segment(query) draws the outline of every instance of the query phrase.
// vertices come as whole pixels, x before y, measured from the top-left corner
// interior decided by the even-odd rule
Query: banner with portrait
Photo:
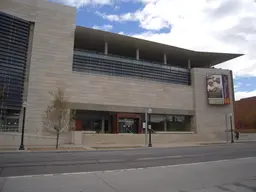
[[[207,75],[206,79],[207,91],[208,99],[208,103],[214,105],[219,105],[230,104],[229,84],[228,81],[228,75],[212,74],[211,75]]]

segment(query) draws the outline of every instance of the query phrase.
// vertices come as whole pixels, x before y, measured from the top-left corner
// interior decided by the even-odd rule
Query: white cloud
[[[254,0],[198,0],[194,1],[190,0],[137,0],[144,3],[143,8],[130,13],[126,13],[121,15],[111,15],[101,14],[102,17],[111,21],[125,22],[126,21],[137,21],[140,23],[140,27],[155,32],[149,32],[133,35],[136,37],[181,47],[203,51],[225,52],[242,53],[247,54],[244,56],[224,63],[216,67],[232,69],[234,72],[235,76],[256,76],[256,4]],[[160,33],[159,30],[164,28],[169,28],[172,30],[167,33]]]
[[[108,5],[112,4],[117,0],[50,0],[58,3],[60,3],[65,4],[71,6],[77,7],[78,8],[89,5]]]
[[[256,90],[249,92],[236,92],[235,95],[235,100],[239,100],[243,98],[251,97],[256,96]]]
[[[98,26],[96,25],[91,28],[100,30],[109,31],[113,29],[113,26],[112,25],[108,25]]]
[[[121,15],[112,15],[110,14],[108,15],[104,13],[99,13],[101,12],[97,11],[95,13],[103,18],[108,20],[111,21],[123,22],[126,21],[136,21],[136,17],[135,19],[134,14],[128,13]]]

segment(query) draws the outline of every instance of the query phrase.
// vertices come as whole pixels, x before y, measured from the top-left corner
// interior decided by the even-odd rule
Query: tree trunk
[[[56,149],[58,149],[59,145],[59,133],[57,133],[56,145]]]

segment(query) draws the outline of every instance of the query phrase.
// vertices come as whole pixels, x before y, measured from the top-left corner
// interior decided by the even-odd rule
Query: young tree
[[[43,126],[44,130],[55,135],[56,135],[56,150],[59,146],[59,137],[62,132],[71,128],[73,128],[74,124],[74,119],[75,111],[70,109],[70,105],[66,97],[65,96],[64,90],[59,88],[56,92],[50,92],[50,94],[53,98],[50,104],[44,112],[43,115]]]

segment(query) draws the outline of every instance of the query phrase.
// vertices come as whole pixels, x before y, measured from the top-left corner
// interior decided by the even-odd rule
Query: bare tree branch
[[[50,104],[44,112],[42,116],[44,130],[52,134],[56,134],[56,148],[58,148],[59,142],[58,144],[59,136],[63,131],[70,130],[70,128],[73,128],[74,122],[74,114],[75,114],[74,110],[70,110],[70,105],[67,98],[65,97],[64,90],[59,88],[56,92],[50,92],[50,94],[53,98]]]

